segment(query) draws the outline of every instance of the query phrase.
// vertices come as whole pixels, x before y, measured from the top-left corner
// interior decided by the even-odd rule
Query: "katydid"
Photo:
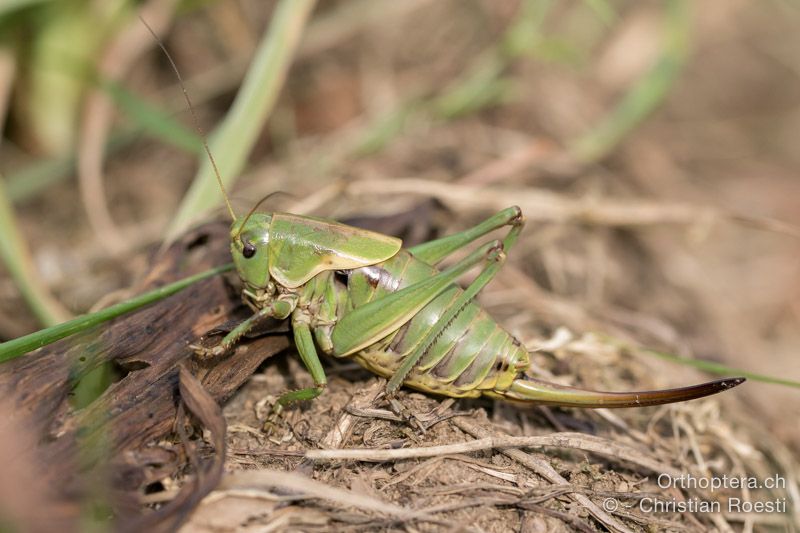
[[[532,403],[573,407],[610,408],[648,406],[700,398],[741,384],[745,378],[723,379],[676,389],[635,392],[604,392],[568,387],[525,376],[530,364],[529,352],[519,341],[500,327],[474,300],[479,291],[496,275],[524,226],[524,219],[518,206],[507,208],[468,230],[405,249],[399,239],[323,219],[280,212],[256,213],[257,205],[244,217],[235,217],[231,229],[231,253],[243,287],[243,300],[255,313],[230,332],[213,348],[194,347],[199,356],[218,356],[228,352],[249,329],[264,318],[290,319],[297,351],[313,379],[315,386],[285,393],[276,402],[276,411],[295,401],[312,399],[322,394],[327,382],[318,352],[335,357],[350,357],[367,369],[389,380],[385,391],[391,395],[402,385],[433,394],[455,397],[485,396]],[[437,268],[444,259],[493,231],[508,228],[503,240],[491,240],[445,270]],[[480,265],[480,274],[463,290],[455,284],[461,274]]]
[[[453,397],[491,397],[536,404],[596,408],[637,407],[683,401],[711,395],[741,384],[746,378],[728,378],[681,388],[638,392],[602,392],[565,386],[526,376],[531,361],[527,349],[493,320],[473,299],[498,272],[525,224],[520,208],[508,207],[478,225],[461,232],[405,249],[400,239],[319,218],[279,212],[257,213],[260,201],[244,217],[236,217],[185,88],[183,92],[233,222],[230,230],[232,258],[243,285],[242,299],[255,313],[232,330],[213,348],[191,345],[199,357],[220,356],[230,351],[242,337],[264,318],[290,319],[297,350],[315,385],[282,394],[275,404],[276,413],[291,402],[314,399],[324,391],[327,381],[318,351],[334,357],[350,357],[369,370],[388,379],[386,393],[392,395],[403,385],[428,393]],[[438,267],[448,257],[496,230],[508,228],[503,239],[489,241],[446,269]],[[455,283],[465,272],[480,266],[480,274],[463,290]],[[161,41],[153,34],[184,87],[178,70]]]

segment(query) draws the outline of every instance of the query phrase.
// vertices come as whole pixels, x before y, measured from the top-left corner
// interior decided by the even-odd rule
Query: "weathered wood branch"
[[[147,445],[172,433],[183,404],[212,431],[220,459],[220,442],[224,447],[224,419],[210,411],[201,390],[219,404],[232,395],[266,358],[288,347],[286,335],[272,335],[244,342],[231,356],[200,362],[193,358],[188,345],[218,325],[247,315],[236,291],[223,276],[202,281],[169,298],[75,338],[66,339],[0,366],[0,398],[8,415],[4,423],[32,435],[36,444],[26,450],[27,458],[2,458],[8,460],[26,460],[45,477],[60,505],[47,507],[58,513],[49,523],[75,524],[85,499],[103,494],[117,518],[117,527],[125,530],[145,517],[148,527],[174,528],[199,499],[217,484],[206,479],[189,487],[191,494],[153,514],[139,505],[137,496],[152,478],[154,468],[162,476],[176,473],[186,461]],[[142,292],[229,261],[229,234],[225,224],[208,224],[191,232],[152,259],[152,268],[135,292]],[[92,403],[80,411],[71,405],[71,392],[77,380],[104,363],[113,363],[124,375]],[[214,460],[217,476],[222,469],[222,460]],[[194,395],[187,399],[186,390],[194,390]]]

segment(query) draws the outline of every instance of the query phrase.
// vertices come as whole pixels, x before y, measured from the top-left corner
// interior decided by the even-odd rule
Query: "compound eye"
[[[244,242],[246,243],[243,243],[242,255],[246,258],[251,258],[255,255],[256,251],[256,246],[249,242]]]

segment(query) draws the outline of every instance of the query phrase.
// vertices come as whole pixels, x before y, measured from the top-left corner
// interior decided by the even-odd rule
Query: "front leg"
[[[205,347],[198,344],[191,344],[190,347],[199,359],[208,359],[218,357],[228,353],[238,342],[241,338],[245,335],[257,324],[262,320],[268,318],[273,318],[281,320],[289,316],[296,305],[297,298],[293,295],[284,295],[270,302],[264,307],[260,309],[250,317],[242,322],[229,332],[225,336],[219,344],[213,347]]]

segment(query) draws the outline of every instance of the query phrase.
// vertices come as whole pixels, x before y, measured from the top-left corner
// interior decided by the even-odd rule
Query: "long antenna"
[[[266,195],[262,198],[253,206],[244,219],[240,226],[235,238],[238,238],[250,217],[255,213],[259,206],[272,197],[279,194],[290,194],[279,190],[280,191],[274,191]]]
[[[213,168],[215,176],[223,195],[225,203],[232,219],[235,221],[237,218],[231,204],[225,188],[218,168],[210,149],[205,135],[201,127],[183,80],[179,71],[174,61],[161,40],[148,23],[139,14],[139,19],[151,34],[167,58],[178,79],[182,91],[193,119],[195,128],[202,142],[205,151]]]

